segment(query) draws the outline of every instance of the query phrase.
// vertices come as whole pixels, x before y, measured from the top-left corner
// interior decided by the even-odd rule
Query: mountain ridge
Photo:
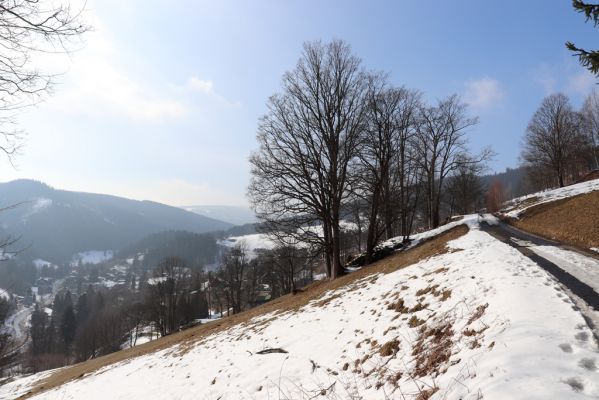
[[[230,229],[233,224],[197,214],[175,207],[148,200],[134,200],[108,194],[102,194],[56,189],[42,182],[22,179],[0,184],[0,206],[9,208],[0,213],[0,235],[5,236],[20,237],[19,247],[27,247],[25,254],[28,258],[40,258],[59,263],[68,261],[72,255],[82,251],[93,250],[118,250],[151,234],[169,230],[181,230],[197,233],[205,233]]]

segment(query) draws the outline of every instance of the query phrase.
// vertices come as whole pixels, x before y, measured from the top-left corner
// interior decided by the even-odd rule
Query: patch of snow
[[[543,191],[516,198],[507,202],[502,212],[507,216],[513,218],[517,218],[527,209],[533,206],[544,203],[558,200],[574,196],[599,190],[599,179],[589,181],[567,186],[566,187]]]
[[[599,261],[593,258],[585,256],[573,251],[565,250],[555,246],[533,246],[526,246],[540,256],[552,262],[582,282],[584,282],[595,290],[599,294]]]
[[[33,262],[37,270],[44,268],[45,267],[51,268],[52,267],[55,269],[58,267],[54,265],[54,264],[48,261],[41,259],[34,259]]]
[[[0,288],[0,298],[2,298],[8,301],[12,300],[11,299],[11,296],[9,292],[7,290]]]
[[[150,285],[155,285],[162,282],[164,282],[168,279],[165,277],[152,277],[147,280],[147,283]]]
[[[269,250],[275,247],[276,245],[273,239],[269,235],[260,233],[246,235],[230,237],[220,241],[219,240],[219,244],[226,247],[231,248],[239,244],[243,244],[247,249],[249,258],[256,258],[258,250],[262,249],[265,250]]]
[[[415,398],[428,388],[437,387],[433,399],[505,399],[526,398],[549,399],[585,399],[599,397],[599,382],[596,368],[598,348],[584,319],[554,278],[516,249],[478,229],[478,222],[489,217],[467,216],[461,221],[471,228],[467,234],[447,244],[454,251],[428,258],[408,267],[386,274],[373,274],[327,293],[297,310],[265,314],[198,339],[195,343],[187,342],[107,366],[86,376],[35,396],[30,399],[74,399],[103,400],[107,397],[133,400],[150,398],[205,399],[341,398],[386,399]],[[0,398],[19,396],[47,377],[47,373],[8,383],[0,388]],[[435,348],[436,336],[419,346],[422,331],[436,328],[445,333],[446,348]],[[431,351],[439,351],[430,356],[441,357],[440,367],[418,371],[419,358]],[[258,354],[265,349],[283,349],[285,353]],[[419,240],[433,234],[422,233]],[[408,323],[414,319],[419,326]]]
[[[114,251],[110,250],[88,250],[90,251],[81,252],[73,256],[71,266],[77,266],[80,262],[83,264],[99,264],[112,259],[114,255]]]

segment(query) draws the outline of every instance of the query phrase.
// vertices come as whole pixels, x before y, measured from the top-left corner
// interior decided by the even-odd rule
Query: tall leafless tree
[[[589,150],[588,137],[582,133],[582,120],[580,114],[574,111],[567,96],[561,93],[557,93],[546,97],[534,114],[527,128],[524,138],[524,142],[521,156],[526,165],[541,168],[545,168],[552,171],[557,183],[561,188],[565,185],[568,169],[574,164],[581,153]]]
[[[440,208],[443,188],[446,178],[457,168],[467,162],[478,162],[490,157],[490,151],[486,150],[478,156],[470,158],[464,156],[467,152],[466,132],[478,122],[477,118],[468,116],[466,104],[462,103],[457,95],[453,95],[445,99],[440,100],[436,106],[422,107],[420,114],[421,121],[418,127],[417,139],[418,153],[418,159],[424,175],[424,182],[426,206],[426,213],[429,227],[434,228],[440,225]]]
[[[179,324],[179,317],[178,308],[180,297],[183,296],[188,289],[191,279],[190,270],[181,258],[174,256],[168,256],[154,269],[154,276],[148,286],[147,293],[147,303],[149,307],[151,318],[160,332],[162,336],[166,335],[176,330]]]
[[[356,176],[354,189],[359,198],[367,205],[366,212],[368,223],[366,243],[366,255],[368,260],[375,247],[383,236],[390,238],[395,236],[395,223],[401,220],[401,235],[408,231],[408,205],[409,191],[417,186],[412,183],[414,165],[410,153],[413,146],[412,141],[415,130],[417,112],[420,105],[420,96],[418,92],[402,88],[390,87],[383,76],[377,75],[370,78],[366,104],[367,116],[358,156],[359,160],[355,168]]]
[[[355,158],[365,117],[364,99],[367,85],[360,59],[353,55],[349,45],[341,41],[334,41],[329,43],[313,42],[304,44],[303,53],[295,69],[283,75],[282,92],[272,96],[268,102],[268,113],[260,120],[257,137],[260,148],[250,159],[252,176],[248,192],[250,200],[260,219],[291,236],[301,235],[303,240],[315,241],[321,244],[324,251],[328,277],[335,278],[343,272],[340,256],[341,235],[340,222],[342,205],[349,196],[349,169],[351,161]],[[313,225],[319,225],[322,229],[315,229]]]
[[[458,163],[458,166],[449,178],[445,189],[446,195],[446,201],[449,206],[449,215],[456,213],[464,215],[472,213],[483,206],[485,191],[480,177],[486,168],[485,163],[473,161],[469,155],[463,155],[465,159]]]

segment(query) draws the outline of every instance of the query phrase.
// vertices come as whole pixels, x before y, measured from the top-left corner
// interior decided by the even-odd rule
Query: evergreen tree
[[[595,50],[585,50],[576,46],[571,41],[566,42],[566,47],[578,57],[581,64],[595,75],[599,77],[599,51]],[[584,14],[586,18],[586,23],[590,20],[594,22],[595,28],[599,23],[599,4],[589,4],[579,0],[573,0],[573,6],[576,11]]]
[[[65,309],[61,321],[60,329],[65,351],[68,352],[68,350],[75,337],[76,325],[76,317],[72,305],[68,305]]]
[[[47,329],[48,317],[45,311],[39,307],[36,303],[34,311],[31,316],[30,328],[31,348],[33,355],[37,355],[41,354],[45,351],[47,347],[46,343],[47,339]]]

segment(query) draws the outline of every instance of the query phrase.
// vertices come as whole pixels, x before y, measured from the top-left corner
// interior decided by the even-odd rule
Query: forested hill
[[[75,253],[91,250],[119,250],[153,233],[169,230],[183,230],[195,233],[202,233],[229,229],[232,224],[155,202],[132,200],[109,195],[58,190],[40,182],[25,180],[19,180],[0,184],[0,206],[4,208],[18,204],[0,213],[0,228],[2,236],[21,236],[18,244],[19,248],[26,248],[24,255],[31,258],[39,258],[58,263],[68,262]]]

